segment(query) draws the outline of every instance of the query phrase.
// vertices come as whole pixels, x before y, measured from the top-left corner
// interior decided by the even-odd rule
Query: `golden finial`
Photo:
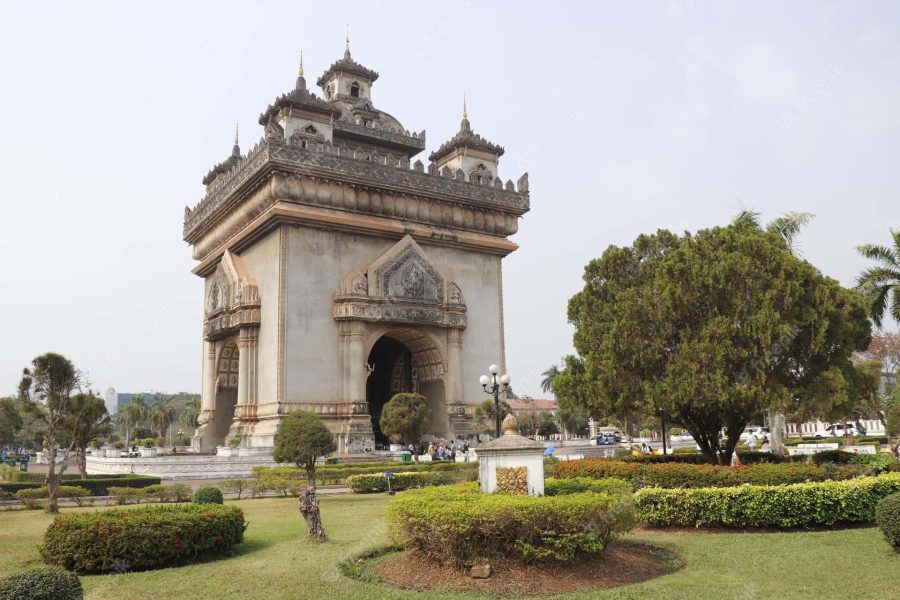
[[[349,24],[346,25],[345,49],[345,58],[349,59],[351,55],[350,54],[349,30]]]
[[[506,434],[514,434],[518,427],[518,423],[516,417],[511,413],[504,418],[502,423],[502,427]]]
[[[465,93],[463,96],[463,119],[467,119],[468,115],[467,114],[467,107]]]
[[[303,51],[301,50],[300,56],[300,60],[298,72],[298,76],[300,77],[304,77],[303,55]]]
[[[234,145],[238,145],[239,143],[239,126],[237,120],[236,122],[235,132],[234,139]]]

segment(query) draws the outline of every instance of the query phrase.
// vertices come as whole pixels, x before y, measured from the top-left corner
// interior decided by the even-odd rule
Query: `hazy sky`
[[[895,2],[473,2],[177,2],[0,2],[0,177],[0,262],[3,282],[0,297],[0,395],[14,392],[21,370],[37,353],[61,351],[89,373],[95,389],[180,391],[200,390],[202,294],[182,232],[183,209],[203,196],[202,175],[229,154],[235,121],[239,121],[244,152],[262,135],[256,118],[276,96],[292,88],[301,48],[310,84],[342,53],[345,27],[349,22],[354,59],[382,74],[373,89],[374,104],[396,116],[410,130],[428,129],[426,156],[457,130],[465,92],[473,129],[507,149],[499,168],[504,179],[530,174],[532,208],[513,239],[522,247],[504,261],[507,360],[517,392],[540,396],[540,372],[571,350],[571,328],[566,321],[566,300],[581,287],[582,267],[611,244],[629,244],[637,234],[663,227],[682,232],[728,222],[743,206],[760,211],[767,220],[794,209],[818,215],[798,240],[806,258],[848,286],[865,263],[853,249],[862,242],[888,243],[888,228],[900,226],[900,5]]]

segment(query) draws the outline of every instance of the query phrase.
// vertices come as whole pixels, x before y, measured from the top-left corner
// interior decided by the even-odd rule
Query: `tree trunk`
[[[314,538],[321,542],[327,541],[327,537],[322,525],[318,500],[315,486],[302,488],[300,495],[300,504],[299,508],[300,512],[307,524],[307,536],[310,540]]]
[[[772,454],[783,455],[785,454],[784,444],[785,424],[784,414],[770,409],[768,416],[771,440],[770,445],[770,451]]]
[[[77,448],[76,451],[76,463],[80,474],[82,478],[87,479],[86,464],[86,450],[83,448]]]
[[[56,471],[56,454],[57,452],[55,440],[55,436],[49,436],[47,447],[47,451],[48,471],[45,479],[48,489],[48,501],[44,512],[51,513],[58,513],[59,511],[57,498],[59,485],[59,477]]]

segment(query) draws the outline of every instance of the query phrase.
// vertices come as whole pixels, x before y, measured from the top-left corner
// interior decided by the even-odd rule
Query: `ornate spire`
[[[468,118],[466,98],[464,93],[463,98],[463,114],[460,127],[460,132],[471,132],[471,127]]]
[[[344,59],[349,60],[351,59],[350,45],[349,36],[349,24],[347,24],[345,43]]]
[[[234,138],[234,143],[232,151],[232,156],[236,157],[240,157],[239,136],[239,125],[236,120],[236,124]]]
[[[300,61],[298,71],[298,75],[296,85],[296,89],[306,89],[306,84],[304,76],[303,53],[301,49],[300,57]]]

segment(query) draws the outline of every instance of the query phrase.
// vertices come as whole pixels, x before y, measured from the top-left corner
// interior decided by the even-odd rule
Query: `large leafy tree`
[[[66,432],[80,426],[81,415],[70,401],[73,393],[83,384],[83,376],[66,357],[55,353],[46,353],[33,359],[31,368],[25,368],[19,386],[19,396],[27,410],[46,423],[46,434],[44,445],[47,456],[48,471],[46,478],[48,493],[47,512],[56,513],[58,509],[57,498],[61,477],[68,465],[68,460],[76,443],[74,436],[68,435],[69,442],[59,457],[58,450],[59,443],[66,436]]]
[[[474,433],[478,435],[484,434],[493,435],[495,434],[496,413],[493,399],[486,399],[479,404],[473,412],[472,428]],[[509,405],[505,400],[501,399],[499,403],[499,407],[500,421],[502,422],[505,417],[512,412]]]
[[[9,398],[2,398],[0,401],[0,446],[10,445],[15,442],[18,432],[23,427],[24,422],[13,399]]]
[[[327,538],[321,520],[316,492],[315,468],[317,460],[336,451],[334,436],[319,416],[313,412],[297,410],[284,417],[279,424],[276,436],[273,457],[277,462],[290,462],[305,470],[310,485],[300,493],[300,511],[307,524],[307,536],[324,542]]]
[[[86,449],[93,440],[109,435],[112,431],[112,424],[103,399],[91,393],[77,393],[70,398],[70,409],[64,423],[64,439],[74,442],[74,448],[76,464],[82,476],[87,477],[86,464]]]
[[[388,436],[397,436],[418,448],[423,431],[431,415],[426,399],[423,395],[416,393],[397,393],[383,407],[380,418],[380,426],[383,433]],[[414,454],[418,461],[418,450]]]
[[[900,231],[891,229],[892,242],[890,246],[885,246],[870,244],[857,247],[858,252],[867,258],[876,262],[876,266],[867,268],[858,276],[857,287],[865,294],[868,305],[869,315],[877,327],[881,328],[885,314],[889,314],[896,322],[900,322]]]
[[[585,268],[585,288],[570,300],[569,318],[576,328],[574,344],[579,356],[570,358],[556,385],[566,398],[602,415],[664,414],[690,431],[708,461],[727,463],[738,441],[740,433],[751,417],[770,408],[787,409],[802,401],[806,389],[821,383],[823,377],[851,370],[850,354],[869,344],[869,326],[861,296],[844,289],[792,253],[789,239],[775,231],[766,231],[752,219],[740,218],[732,224],[678,237],[666,231],[640,236],[631,247],[611,247]]]

